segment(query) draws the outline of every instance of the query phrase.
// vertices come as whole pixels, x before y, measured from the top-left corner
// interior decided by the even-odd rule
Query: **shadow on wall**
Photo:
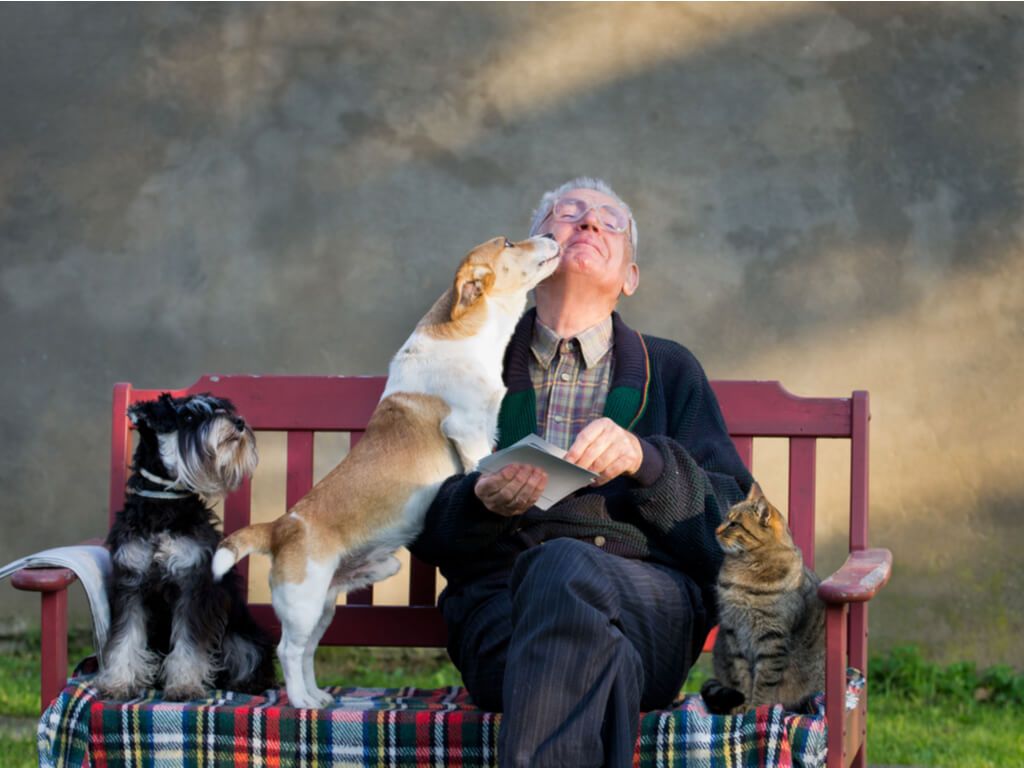
[[[606,176],[633,206],[640,220],[641,289],[622,311],[633,325],[690,345],[714,378],[778,378],[797,395],[840,395],[868,388],[873,404],[873,540],[895,550],[896,574],[872,614],[875,639],[922,642],[941,655],[1024,663],[1005,638],[1020,630],[1020,603],[996,593],[1019,585],[1020,516],[1009,515],[1022,456],[1015,431],[1022,408],[1022,255],[1024,14],[1008,6],[642,5],[339,5],[169,6],[19,6],[0,8],[0,93],[9,107],[0,128],[0,309],[8,331],[0,339],[5,366],[0,471],[12,536],[0,560],[52,544],[53,529],[73,540],[96,534],[105,519],[107,414],[113,381],[181,387],[207,372],[377,373],[450,278],[450,268],[471,245],[496,234],[520,235],[538,193],[581,171]],[[822,553],[833,550],[831,473],[821,464]]]

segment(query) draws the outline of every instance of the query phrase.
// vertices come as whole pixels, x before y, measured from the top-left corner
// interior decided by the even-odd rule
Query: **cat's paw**
[[[702,687],[700,693],[710,714],[726,715],[742,713],[744,709],[745,696],[738,690],[725,685],[713,678],[706,681]]]

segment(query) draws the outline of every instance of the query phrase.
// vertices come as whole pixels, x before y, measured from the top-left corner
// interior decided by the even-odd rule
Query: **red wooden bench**
[[[866,690],[853,710],[844,706],[847,665],[867,671],[867,603],[889,579],[892,555],[885,549],[868,549],[868,393],[859,391],[848,398],[804,398],[791,395],[775,381],[718,381],[713,384],[731,435],[743,460],[751,466],[754,437],[789,438],[789,525],[810,566],[814,564],[816,446],[818,438],[850,440],[849,555],[843,567],[823,581],[819,593],[827,605],[827,652],[826,713],[845,713],[828,721],[828,766],[865,766]],[[231,399],[255,430],[287,432],[286,504],[291,506],[312,486],[315,432],[350,432],[352,441],[358,440],[383,389],[384,377],[208,376],[174,395],[208,392]],[[322,641],[327,645],[444,647],[447,632],[435,603],[436,577],[434,568],[413,559],[409,570],[408,606],[372,606],[372,587],[349,595]],[[52,569],[21,570],[13,578],[14,587],[42,593],[42,651],[41,696],[44,709],[67,684],[67,588],[75,579],[71,571]],[[128,405],[155,397],[164,390],[138,389],[122,382],[114,387],[110,484],[110,518],[122,507],[132,447],[131,426],[125,415]],[[248,481],[224,502],[224,528],[228,533],[248,523],[252,488]],[[273,632],[280,630],[269,603],[251,605],[256,618]],[[247,562],[238,567],[247,575]],[[711,650],[713,634],[704,649]]]

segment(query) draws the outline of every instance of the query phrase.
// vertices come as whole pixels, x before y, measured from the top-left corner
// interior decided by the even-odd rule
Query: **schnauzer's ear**
[[[132,423],[141,430],[147,428],[161,434],[172,431],[177,427],[176,411],[170,393],[164,393],[155,400],[139,402],[129,407],[127,414]]]

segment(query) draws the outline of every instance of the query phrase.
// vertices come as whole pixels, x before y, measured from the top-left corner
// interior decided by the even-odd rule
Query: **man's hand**
[[[643,453],[639,439],[607,417],[603,417],[588,424],[579,434],[567,454],[565,458],[583,468],[601,475],[594,484],[602,485],[621,475],[633,475],[641,468]]]
[[[474,487],[474,492],[488,510],[502,516],[509,517],[522,514],[538,501],[547,483],[547,474],[539,468],[523,464],[511,464],[502,468],[498,473],[482,473]]]

